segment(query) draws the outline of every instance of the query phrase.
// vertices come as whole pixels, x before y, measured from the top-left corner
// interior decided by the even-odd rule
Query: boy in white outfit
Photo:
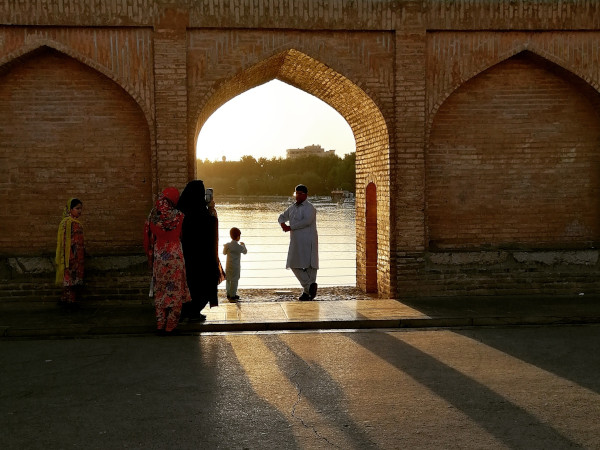
[[[231,242],[224,244],[223,254],[227,255],[226,268],[226,289],[227,297],[230,302],[236,302],[239,298],[237,291],[238,283],[240,276],[240,267],[241,253],[246,254],[247,250],[243,242],[238,242],[241,236],[241,232],[238,228],[234,227],[230,229]]]

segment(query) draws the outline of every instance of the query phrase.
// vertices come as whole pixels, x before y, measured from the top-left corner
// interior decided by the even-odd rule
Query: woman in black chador
[[[192,321],[202,321],[206,319],[205,315],[201,314],[201,310],[210,302],[210,307],[218,306],[217,286],[222,280],[222,270],[218,257],[218,220],[213,200],[207,203],[205,196],[205,188],[202,180],[194,180],[187,184],[180,197],[177,207],[184,215],[181,240],[186,269],[187,281],[192,301],[185,304],[181,315]]]

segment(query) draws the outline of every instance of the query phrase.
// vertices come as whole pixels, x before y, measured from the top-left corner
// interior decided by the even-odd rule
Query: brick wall
[[[195,139],[205,121],[225,101],[274,77],[306,91],[333,106],[350,123],[357,145],[357,285],[366,287],[366,185],[374,183],[377,195],[377,288],[380,295],[404,296],[511,293],[571,293],[583,286],[600,292],[596,247],[600,228],[600,212],[595,200],[598,190],[598,119],[600,2],[593,0],[461,0],[451,1],[392,0],[351,2],[324,0],[200,0],[8,0],[0,5],[0,254],[51,253],[61,206],[72,191],[83,197],[87,236],[91,252],[138,252],[141,244],[141,225],[158,191],[169,184],[182,188],[194,174]]]
[[[571,21],[579,10],[573,5],[584,5],[589,14],[578,23],[594,20],[596,5],[586,2],[573,2],[557,16],[555,4],[538,4],[523,2],[521,10],[508,8],[518,24],[527,18],[529,29],[542,28],[535,32],[482,32],[478,25],[489,20],[476,5],[467,10],[464,3],[458,10],[473,14],[471,22],[454,15],[454,22],[461,30],[427,32],[426,157],[425,251],[398,258],[398,295],[419,296],[439,295],[554,294],[572,295],[581,292],[598,292],[598,255],[595,249],[598,236],[597,175],[597,156],[598,84],[598,70],[594,61],[598,46],[595,32],[543,32],[546,21]],[[510,29],[505,17],[497,23]],[[466,108],[471,110],[468,119],[464,114]],[[489,13],[497,16],[499,10],[493,9]],[[543,11],[553,11],[550,17]]]
[[[187,116],[187,98],[186,81],[187,77],[186,54],[186,33],[187,15],[185,11],[167,8],[158,16],[158,22],[155,27],[154,44],[154,70],[155,88],[154,105],[156,113],[156,154],[157,176],[156,184],[159,192],[166,187],[173,186],[182,190],[189,179],[193,178],[195,167],[192,154],[188,151],[186,126]]]
[[[410,19],[406,23],[406,28],[396,30],[396,71],[394,132],[396,143],[393,153],[392,189],[389,200],[393,206],[395,220],[391,221],[393,242],[391,249],[395,263],[393,292],[398,296],[417,295],[421,292],[421,277],[419,273],[424,249],[425,216],[424,211],[424,146],[425,112],[424,103],[427,97],[426,82],[428,78],[425,63],[427,56],[426,11],[420,3],[414,2],[410,11]]]
[[[438,111],[433,122],[427,154],[427,219],[430,248],[524,247],[529,248],[565,248],[597,245],[600,239],[600,206],[597,201],[600,184],[598,145],[600,141],[600,111],[597,107],[598,93],[560,68],[525,52],[493,67],[463,85],[449,97]]]
[[[140,224],[148,213],[151,196],[150,146],[148,129],[144,116],[138,106],[119,86],[96,71],[59,52],[43,48],[4,67],[0,77],[0,143],[0,204],[0,247],[4,255],[51,253],[56,247],[56,232],[63,208],[69,197],[76,196],[83,201],[87,246],[90,253],[130,251],[141,247]]]

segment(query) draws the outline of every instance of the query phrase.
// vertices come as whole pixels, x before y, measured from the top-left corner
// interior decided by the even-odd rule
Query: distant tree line
[[[270,159],[262,158],[256,159],[251,156],[243,156],[240,161],[219,161],[197,160],[197,178],[204,180],[206,187],[211,187],[215,189],[215,195],[291,195],[295,186],[300,183],[305,184],[309,189],[309,195],[330,195],[332,190],[340,189],[355,192],[355,152],[341,158],[337,155],[317,156],[309,156],[291,159],[274,158]]]

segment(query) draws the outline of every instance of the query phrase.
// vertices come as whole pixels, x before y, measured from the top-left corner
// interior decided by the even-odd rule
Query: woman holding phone
[[[212,196],[212,189],[205,189],[203,180],[195,180],[189,182],[184,189],[179,200],[177,207],[184,215],[181,240],[185,262],[187,279],[192,301],[184,306],[182,317],[186,317],[191,321],[204,321],[207,317],[200,313],[208,303],[211,307],[218,306],[217,286],[224,280],[223,273],[218,256],[218,220]]]

